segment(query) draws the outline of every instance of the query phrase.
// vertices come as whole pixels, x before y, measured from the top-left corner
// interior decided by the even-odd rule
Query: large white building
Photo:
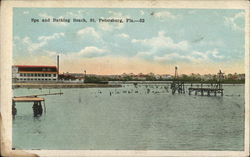
[[[13,81],[54,81],[58,80],[58,68],[55,66],[46,66],[28,65],[16,65],[12,66],[12,77]]]

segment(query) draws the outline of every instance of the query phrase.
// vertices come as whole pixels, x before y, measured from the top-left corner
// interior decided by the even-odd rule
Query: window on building
[[[37,76],[37,74],[33,74],[35,75],[36,78]]]
[[[26,76],[25,72],[23,75],[24,76]]]
[[[56,74],[53,74],[54,77],[56,77]]]
[[[22,72],[20,75],[21,76],[23,76]]]

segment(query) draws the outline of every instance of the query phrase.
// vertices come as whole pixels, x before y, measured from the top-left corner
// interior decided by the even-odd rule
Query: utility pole
[[[59,55],[57,55],[57,63],[58,75],[59,73]]]

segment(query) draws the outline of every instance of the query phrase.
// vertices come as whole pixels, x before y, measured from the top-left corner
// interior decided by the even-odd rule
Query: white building
[[[46,66],[28,65],[16,65],[12,66],[12,77],[13,81],[54,81],[58,80],[58,70],[56,66]]]

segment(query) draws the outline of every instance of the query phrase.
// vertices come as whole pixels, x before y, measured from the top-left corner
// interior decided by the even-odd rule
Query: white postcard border
[[[48,0],[42,1],[26,1],[16,0],[6,1],[1,1],[1,34],[0,73],[1,79],[0,83],[1,89],[0,88],[1,120],[1,153],[7,155],[11,154],[13,155],[17,155],[21,153],[26,152],[37,154],[41,156],[248,156],[249,154],[249,87],[249,16],[249,1],[164,1],[150,0],[128,1],[121,1],[117,0],[103,1],[90,0],[84,1],[52,1]],[[12,146],[12,128],[11,105],[10,105],[12,96],[11,81],[12,50],[12,11],[14,7],[33,7],[48,8],[52,7],[57,8],[78,8],[82,7],[89,8],[158,8],[178,8],[223,9],[245,9],[246,14],[245,19],[245,72],[246,76],[245,85],[245,132],[244,151],[174,151],[168,150],[164,151],[152,150],[99,150],[25,150],[21,151],[15,150],[11,150]]]

